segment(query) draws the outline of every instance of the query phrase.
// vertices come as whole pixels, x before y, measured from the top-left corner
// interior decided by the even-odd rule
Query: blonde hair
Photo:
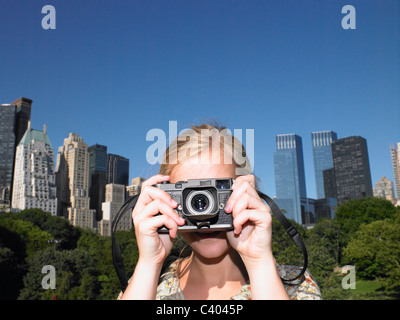
[[[222,158],[224,164],[234,164],[235,166],[237,175],[246,175],[252,173],[250,162],[243,145],[236,137],[231,134],[229,129],[214,122],[215,123],[209,124],[193,125],[188,129],[179,134],[177,138],[168,146],[164,155],[160,168],[159,173],[165,175],[170,175],[174,167],[188,159],[193,159],[195,156],[203,164],[209,164],[211,155],[213,163],[219,163]],[[223,155],[220,153],[222,148]],[[206,155],[210,156],[206,159]]]

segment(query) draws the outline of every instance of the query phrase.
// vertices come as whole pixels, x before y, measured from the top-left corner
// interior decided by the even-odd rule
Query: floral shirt
[[[159,286],[158,284],[156,298],[158,300],[183,300],[185,299],[182,291],[179,286],[178,269],[179,263],[182,259],[178,259],[170,265],[166,272],[161,276]],[[290,299],[295,300],[321,300],[322,298],[319,288],[311,274],[307,270],[304,275],[305,279],[300,285],[284,285]],[[293,278],[300,273],[300,268],[295,266],[279,266],[277,267],[280,277],[287,278]],[[232,300],[251,300],[250,284],[244,284],[237,294],[231,297]]]

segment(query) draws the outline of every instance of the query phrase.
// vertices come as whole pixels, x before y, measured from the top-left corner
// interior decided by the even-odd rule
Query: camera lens
[[[185,201],[186,205],[187,213],[190,215],[207,215],[211,213],[215,205],[215,201],[213,196],[211,192],[202,188],[201,190],[192,190],[187,196]]]
[[[192,198],[191,204],[194,210],[200,212],[202,212],[206,210],[209,204],[208,198],[204,195],[202,194],[198,194]]]

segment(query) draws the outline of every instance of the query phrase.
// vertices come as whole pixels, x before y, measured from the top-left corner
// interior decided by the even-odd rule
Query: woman
[[[120,294],[119,299],[265,299],[320,298],[319,289],[310,275],[306,273],[306,280],[301,286],[284,287],[279,274],[289,271],[276,265],[271,248],[271,220],[270,209],[262,200],[256,191],[256,181],[253,175],[242,144],[223,128],[210,125],[194,126],[176,139],[168,148],[160,169],[160,174],[152,177],[143,183],[140,195],[132,214],[139,251],[139,258],[133,275],[125,292]],[[232,214],[234,230],[226,232],[186,232],[181,235],[192,249],[192,253],[187,259],[179,259],[173,263],[159,281],[159,276],[164,262],[171,249],[178,230],[185,222],[174,210],[177,204],[168,193],[151,185],[165,181],[174,182],[203,178],[234,178],[232,193],[224,209],[226,213]],[[169,234],[160,234],[156,231],[163,226],[169,229]]]

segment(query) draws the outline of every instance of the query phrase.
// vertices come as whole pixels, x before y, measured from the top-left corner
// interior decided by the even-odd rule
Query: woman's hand
[[[121,299],[155,299],[159,275],[163,263],[172,248],[174,238],[176,238],[178,225],[184,224],[184,220],[173,210],[178,205],[167,192],[152,186],[153,185],[169,180],[170,176],[156,175],[145,181],[142,185],[141,192],[132,214],[136,237],[139,250],[139,258],[133,275]],[[158,234],[157,229],[163,226],[169,229],[169,234]]]
[[[169,180],[170,176],[156,175],[143,182],[141,192],[136,205],[132,213],[132,217],[139,250],[139,259],[141,263],[158,265],[162,264],[172,248],[173,242],[177,235],[178,225],[182,225],[186,222],[173,209],[178,205],[167,192],[152,186],[153,185]],[[160,234],[156,231],[163,226],[169,229],[169,234]]]
[[[271,243],[272,241],[272,218],[270,213],[270,209],[259,196],[255,188],[255,178],[253,175],[239,176],[235,181],[232,187],[233,191],[227,203],[225,210],[227,213],[231,212],[233,216],[233,221],[234,231],[227,232],[227,236],[228,240],[232,246],[240,255],[246,267],[251,285],[251,289],[252,299],[289,299],[288,295],[277,272],[276,263],[272,253]]]
[[[227,233],[228,240],[232,246],[241,256],[245,264],[256,265],[254,264],[269,262],[273,259],[271,244],[272,233],[270,209],[259,196],[255,188],[255,178],[253,175],[239,176],[235,181],[232,187],[233,191],[227,203],[225,210],[228,213],[232,213],[233,217],[233,221],[234,231]]]

